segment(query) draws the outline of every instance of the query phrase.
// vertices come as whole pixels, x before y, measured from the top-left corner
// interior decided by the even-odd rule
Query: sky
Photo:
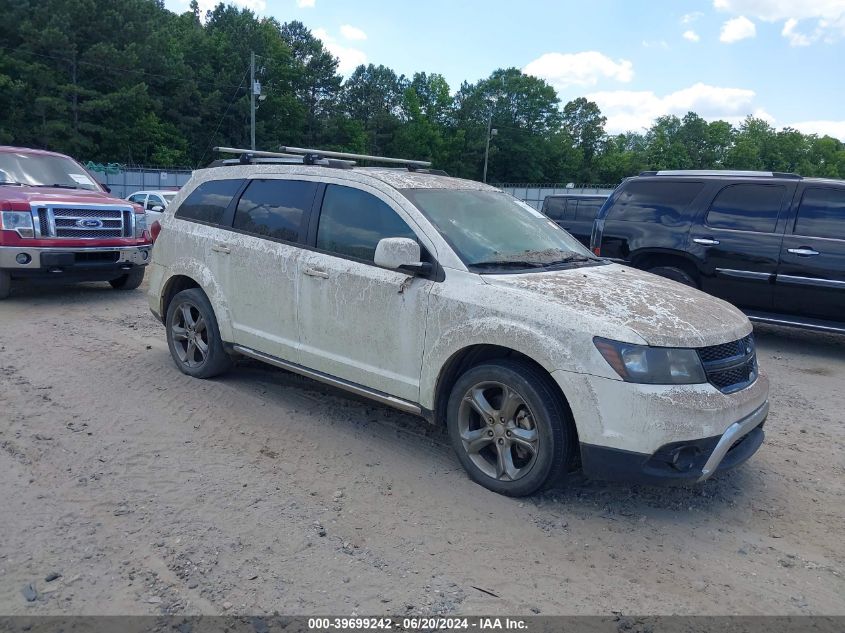
[[[709,120],[723,119],[737,124],[749,114],[763,118],[778,129],[789,126],[807,133],[827,134],[845,140],[845,0],[592,0],[588,2],[526,0],[516,3],[499,0],[428,0],[424,2],[361,0],[228,0],[232,3],[284,22],[296,19],[308,26],[340,60],[339,72],[347,76],[359,63],[383,64],[408,77],[419,71],[442,73],[454,92],[463,81],[476,82],[498,68],[517,67],[554,85],[563,104],[582,95],[597,103],[607,118],[607,132],[644,131],[659,115],[695,112]],[[165,0],[166,7],[178,13],[187,9],[188,0]],[[215,5],[214,0],[199,0],[203,9]]]

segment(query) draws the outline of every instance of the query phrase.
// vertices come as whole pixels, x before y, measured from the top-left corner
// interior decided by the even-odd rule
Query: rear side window
[[[684,221],[687,208],[703,188],[703,182],[653,181],[634,181],[628,183],[618,195],[608,213],[608,219],[636,222],[651,222],[665,224],[678,224]]]
[[[830,188],[807,188],[804,193],[799,208],[794,233],[805,236],[845,239],[845,190]]]
[[[392,237],[404,237],[416,240],[416,236],[407,224],[385,203],[369,193],[354,188],[330,184],[326,189],[322,205],[317,235],[317,248],[335,253],[368,261],[373,261],[376,246],[380,239]]]
[[[710,207],[705,222],[709,227],[761,232],[774,232],[786,188],[781,185],[737,184],[727,186],[719,192]]]
[[[234,220],[233,228],[261,236],[288,241],[299,241],[304,219],[312,206],[317,186],[314,182],[273,179],[269,180],[251,180],[238,202]]]
[[[217,180],[204,182],[194,189],[182,203],[174,216],[181,219],[192,220],[209,224],[219,224],[226,209],[242,185],[243,181],[239,179],[230,179],[228,180]]]
[[[567,207],[567,198],[547,197],[544,202],[544,213],[551,219],[558,221],[564,220]]]
[[[603,200],[597,199],[587,199],[583,200],[578,200],[575,217],[576,221],[594,221],[603,203]]]

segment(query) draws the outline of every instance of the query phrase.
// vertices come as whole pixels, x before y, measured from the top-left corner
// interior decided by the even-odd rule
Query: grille
[[[727,393],[737,391],[753,383],[757,376],[756,354],[753,335],[728,343],[697,349],[709,382],[721,391]]]
[[[73,239],[87,239],[131,237],[133,232],[132,219],[132,212],[118,208],[114,209],[102,208],[85,208],[83,204],[78,208],[71,207],[66,205],[47,205],[38,208],[40,229],[42,237],[49,237]],[[86,221],[93,221],[94,226],[85,226]]]

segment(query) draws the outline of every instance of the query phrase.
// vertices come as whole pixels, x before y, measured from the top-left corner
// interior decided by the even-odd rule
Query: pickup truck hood
[[[21,204],[27,204],[33,201],[44,202],[65,202],[83,204],[87,203],[108,204],[127,206],[134,206],[130,203],[104,192],[77,189],[17,186],[0,186],[0,201]]]
[[[654,346],[699,347],[719,344],[745,337],[751,330],[751,324],[743,313],[731,305],[695,289],[655,275],[617,264],[580,267],[558,271],[482,276],[487,283],[517,289],[543,297],[572,311],[633,331],[649,344]]]

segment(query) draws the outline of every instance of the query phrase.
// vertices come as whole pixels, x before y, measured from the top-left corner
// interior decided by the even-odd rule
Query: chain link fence
[[[128,167],[115,163],[101,164],[88,161],[84,166],[96,176],[99,181],[105,184],[110,188],[113,195],[124,199],[138,190],[175,190],[187,183],[193,171],[189,169],[170,169],[135,167]]]
[[[613,184],[535,183],[499,183],[494,185],[499,188],[530,205],[536,209],[540,210],[546,197],[552,195],[572,194],[577,195],[610,195],[617,185]]]

